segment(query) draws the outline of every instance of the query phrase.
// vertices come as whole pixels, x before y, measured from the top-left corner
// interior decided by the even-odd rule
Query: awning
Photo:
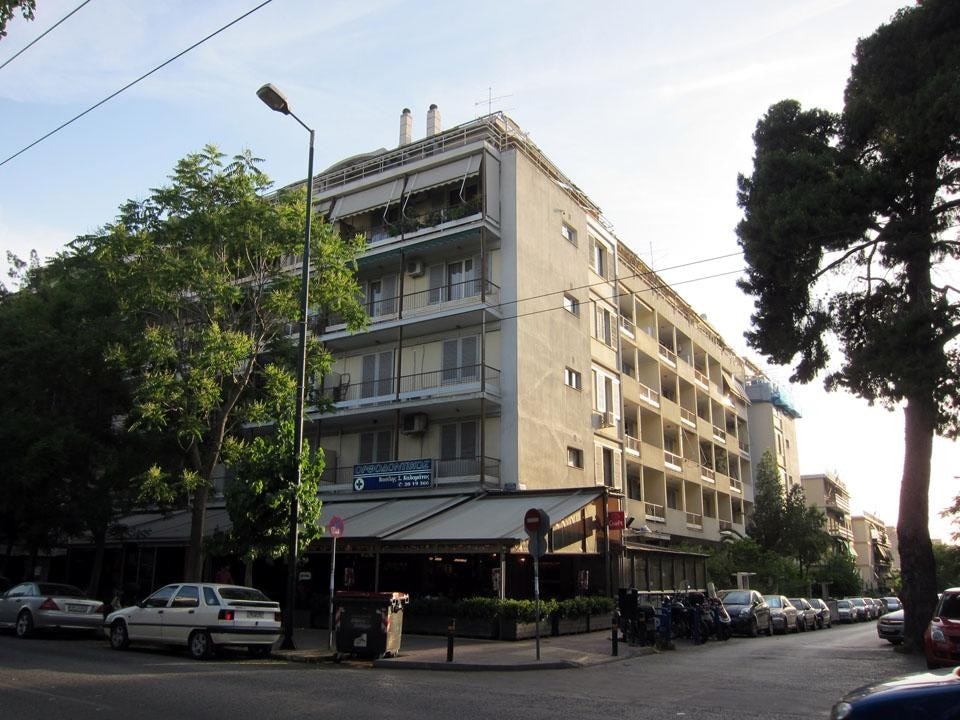
[[[726,388],[735,396],[742,401],[749,404],[745,389],[740,382],[731,375],[731,374],[724,370],[722,373],[725,383]]]
[[[537,508],[546,512],[554,526],[600,496],[600,490],[580,490],[565,493],[531,494],[521,493],[505,495],[483,495],[406,529],[390,535],[387,540],[405,542],[450,541],[456,542],[502,540],[517,542],[528,538],[524,526],[524,515],[528,509]]]
[[[385,183],[337,198],[330,215],[331,220],[340,219],[372,209],[386,205],[394,199],[398,199],[402,188],[402,179],[398,178],[390,182]]]
[[[332,517],[339,516],[344,522],[344,532],[341,537],[349,539],[372,538],[382,539],[468,500],[472,496],[460,494],[452,496],[424,496],[413,498],[400,498],[385,500],[372,500],[350,501],[324,500],[319,523],[324,529]]]
[[[455,181],[461,181],[467,177],[479,173],[481,155],[474,155],[446,164],[418,172],[410,177],[406,189],[408,195],[415,192],[420,192]]]

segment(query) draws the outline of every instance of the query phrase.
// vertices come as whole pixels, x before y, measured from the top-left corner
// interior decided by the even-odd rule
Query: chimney
[[[399,145],[402,146],[410,143],[412,139],[413,121],[411,112],[409,108],[404,108],[401,115],[400,122]]]
[[[440,113],[436,104],[431,104],[428,111],[427,116],[426,133],[427,137],[433,136],[442,132]]]

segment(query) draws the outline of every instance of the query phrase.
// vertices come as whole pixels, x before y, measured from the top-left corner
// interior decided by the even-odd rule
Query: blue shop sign
[[[355,492],[431,487],[433,483],[432,474],[432,459],[419,459],[413,460],[363,464],[354,466],[354,479],[353,488]]]

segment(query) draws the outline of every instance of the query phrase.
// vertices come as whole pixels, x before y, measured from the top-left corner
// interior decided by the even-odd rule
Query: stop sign
[[[328,523],[327,529],[331,537],[336,538],[340,537],[343,535],[345,528],[345,522],[338,516],[333,516]]]
[[[541,511],[535,508],[531,508],[525,513],[524,520],[524,527],[528,534],[533,535],[539,534],[541,530]]]

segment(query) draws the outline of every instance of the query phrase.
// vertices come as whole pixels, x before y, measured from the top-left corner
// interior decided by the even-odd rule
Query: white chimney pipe
[[[401,115],[400,122],[399,145],[402,146],[408,144],[412,141],[413,121],[412,115],[409,108],[404,108]]]
[[[438,134],[442,131],[440,113],[436,104],[431,104],[428,111],[427,116],[426,135],[429,137]]]

